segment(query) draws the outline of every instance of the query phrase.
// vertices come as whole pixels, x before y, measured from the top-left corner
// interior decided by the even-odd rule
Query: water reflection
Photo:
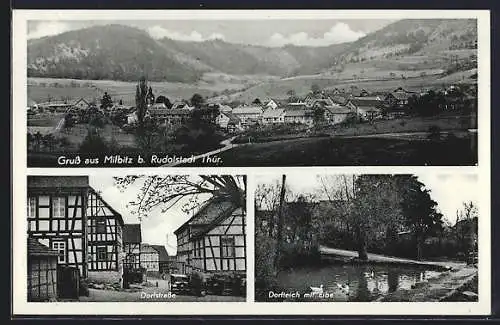
[[[388,266],[352,265],[336,265],[317,268],[303,268],[290,270],[282,272],[278,275],[278,281],[281,287],[287,290],[296,290],[303,293],[310,292],[310,286],[318,287],[323,284],[324,292],[328,294],[328,298],[324,299],[331,301],[371,301],[381,296],[395,291],[399,289],[411,289],[414,284],[418,282],[425,281],[440,274],[440,272],[426,270],[415,267]]]

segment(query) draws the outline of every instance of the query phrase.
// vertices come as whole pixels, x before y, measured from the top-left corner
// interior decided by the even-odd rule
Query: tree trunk
[[[281,252],[282,241],[283,229],[283,213],[284,205],[285,191],[285,187],[286,175],[282,175],[282,184],[280,196],[280,200],[278,213],[277,232],[277,247],[275,257],[275,263],[276,269],[279,269],[279,265]]]
[[[363,261],[367,261],[368,260],[366,242],[365,234],[362,225],[360,225],[357,227],[358,247],[358,258]]]

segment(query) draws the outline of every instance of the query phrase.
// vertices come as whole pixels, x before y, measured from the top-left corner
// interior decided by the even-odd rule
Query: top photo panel
[[[253,15],[251,19],[210,18],[206,15],[193,15],[194,19],[147,19],[130,16],[105,19],[26,20],[27,66],[26,145],[28,167],[203,167],[348,166],[472,166],[478,165],[478,124],[490,108],[478,104],[478,83],[482,74],[478,70],[478,18],[410,18],[409,14],[377,19],[351,13],[346,18],[272,19]]]

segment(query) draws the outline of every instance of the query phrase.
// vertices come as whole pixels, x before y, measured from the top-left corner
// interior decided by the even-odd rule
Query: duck
[[[348,283],[344,284],[341,284],[337,283],[337,286],[344,294],[349,295],[349,291],[350,289]]]
[[[310,287],[310,288],[313,294],[314,293],[322,293],[323,291],[323,284],[321,284],[320,287]]]

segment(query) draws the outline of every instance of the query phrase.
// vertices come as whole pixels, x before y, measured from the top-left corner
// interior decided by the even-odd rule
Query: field
[[[33,78],[29,77],[28,82],[27,93],[30,100],[38,103],[50,100],[76,100],[82,97],[89,101],[95,100],[98,103],[104,92],[108,92],[115,101],[122,100],[124,105],[135,105],[136,82],[130,82],[106,80],[84,80],[68,79],[46,78]],[[228,93],[242,90],[266,80],[271,80],[272,78],[268,76],[259,75],[253,76],[232,76],[212,73],[204,76],[203,80],[193,84],[176,83],[168,82],[149,82],[155,96],[164,95],[172,102],[176,100],[186,99],[190,99],[194,93],[198,93],[205,97],[211,97],[222,92]]]
[[[395,139],[371,138],[337,138],[326,137],[322,138],[309,138],[244,145],[220,154],[224,166],[335,166],[380,165],[384,166],[407,165],[413,166],[426,165],[442,166],[451,165],[474,165],[477,161],[477,149],[474,143],[478,138],[461,138],[445,141],[426,141]]]

